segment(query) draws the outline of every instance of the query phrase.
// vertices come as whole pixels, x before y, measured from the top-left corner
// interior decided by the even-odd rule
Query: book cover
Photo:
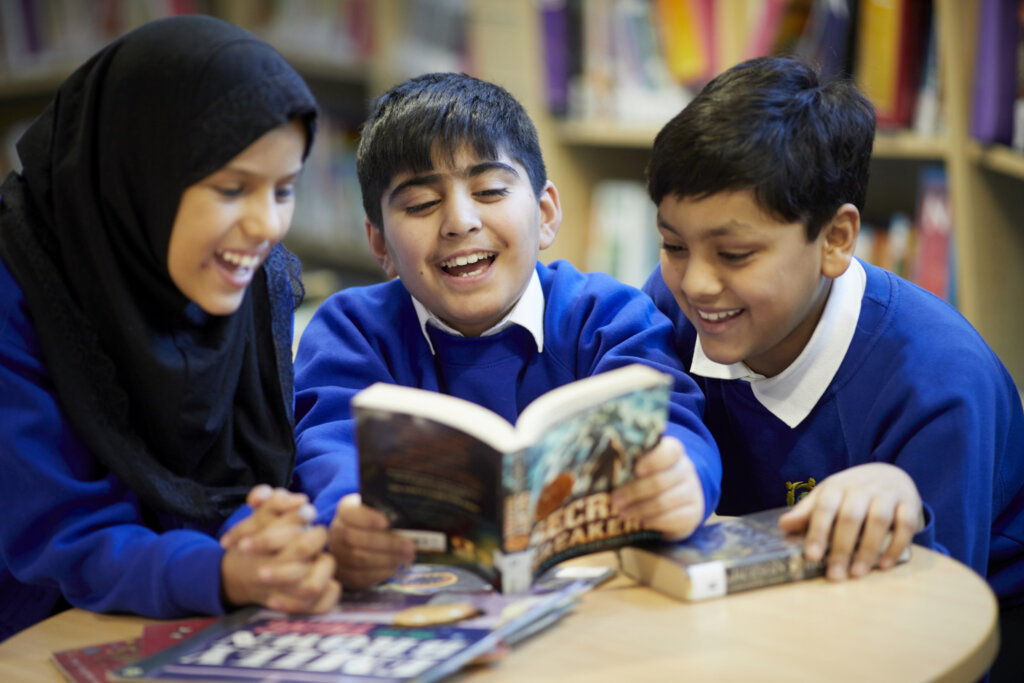
[[[141,657],[141,637],[55,652],[50,658],[58,670],[70,683],[108,683],[107,673],[114,669],[134,662]]]
[[[572,54],[573,47],[570,37],[570,21],[572,20],[568,0],[542,0],[539,6],[542,42],[544,53],[544,68],[546,100],[551,113],[557,116],[564,116],[569,113],[570,83],[573,77]]]
[[[944,166],[927,166],[920,171],[918,193],[916,253],[913,260],[912,281],[956,306],[956,267],[954,233],[948,183]]]
[[[621,571],[639,582],[680,600],[695,601],[718,597],[737,592],[824,575],[825,562],[809,563],[804,560],[802,536],[784,534],[777,526],[778,517],[788,508],[779,508],[703,525],[686,540],[678,543],[661,543],[620,548],[619,552]]]
[[[63,676],[72,683],[106,683],[112,679],[108,678],[108,672],[149,656],[189,638],[216,621],[216,617],[203,617],[194,619],[156,623],[145,626],[141,637],[55,652],[51,656],[52,661]]]
[[[684,84],[707,80],[712,76],[713,62],[712,34],[710,19],[710,10],[702,0],[653,0],[652,23],[659,29],[664,53],[664,59],[669,72],[677,81]]]
[[[303,681],[307,683],[335,683],[341,681],[434,681],[453,673],[500,647],[516,642],[565,615],[600,579],[596,574],[582,578],[556,572],[545,575],[545,581],[530,592],[513,596],[498,593],[469,573],[450,567],[416,565],[379,586],[346,594],[337,608],[323,615],[289,615],[258,607],[245,608],[221,619],[185,641],[111,673],[111,681]]]
[[[417,546],[419,562],[457,565],[475,571],[503,592],[525,591],[538,574],[567,558],[661,535],[610,514],[610,490],[632,479],[635,460],[658,442],[666,426],[670,377],[647,366],[635,364],[567,384],[542,395],[523,410],[515,427],[489,410],[462,399],[424,390],[376,383],[353,398],[363,503],[387,514],[392,528],[412,538]]]
[[[1017,18],[1018,0],[982,0],[979,11],[974,86],[971,108],[971,135],[980,142],[1011,144],[1013,132],[1013,112],[1017,86],[1017,54],[1020,28]]]
[[[860,0],[858,9],[856,58],[854,78],[857,84],[874,104],[879,128],[906,128],[912,123],[915,100],[919,89],[921,70],[924,59],[926,33],[930,24],[930,4],[925,0]]]
[[[781,507],[705,524],[684,541],[673,543],[654,543],[619,548],[620,566],[623,573],[639,582],[679,600],[696,601],[719,597],[738,592],[823,576],[827,561],[809,562],[803,556],[803,536],[799,534],[785,534],[778,526],[778,519],[789,507]],[[908,548],[899,561],[910,559]]]

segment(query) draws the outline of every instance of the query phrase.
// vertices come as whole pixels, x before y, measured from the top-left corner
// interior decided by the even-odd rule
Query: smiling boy
[[[790,59],[764,58],[740,64],[716,78],[657,135],[648,172],[648,190],[658,209],[658,229],[663,241],[661,263],[644,288],[676,323],[678,354],[706,392],[705,420],[721,447],[724,489],[718,513],[735,515],[796,502],[780,523],[789,530],[807,530],[807,557],[818,559],[830,544],[828,577],[862,576],[876,562],[888,568],[911,540],[943,550],[987,576],[1006,613],[1024,600],[1024,419],[1016,387],[1001,362],[967,321],[947,303],[895,275],[853,258],[876,124],[872,106],[849,80],[822,82],[811,68]],[[879,552],[890,531],[890,549]]]
[[[688,536],[717,504],[721,467],[716,446],[701,421],[702,396],[673,353],[671,324],[642,293],[605,275],[582,274],[568,263],[539,264],[539,252],[552,244],[562,219],[558,191],[547,178],[535,128],[520,104],[499,86],[459,74],[429,74],[402,83],[378,99],[362,131],[357,160],[370,248],[391,282],[338,292],[320,307],[304,333],[296,358],[298,487],[312,496],[322,518],[331,521],[330,544],[346,586],[362,586],[388,577],[399,564],[414,560],[413,542],[389,530],[384,515],[360,504],[358,492],[357,458],[349,399],[377,380],[437,391],[477,402],[513,422],[523,408],[546,391],[578,379],[638,361],[674,376],[666,437],[636,465],[637,480],[613,492],[613,503],[623,516],[638,519],[671,538]]]

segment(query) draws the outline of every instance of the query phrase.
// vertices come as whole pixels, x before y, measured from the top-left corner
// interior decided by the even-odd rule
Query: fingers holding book
[[[885,569],[894,565],[910,545],[915,534],[924,527],[924,515],[921,499],[913,480],[901,469],[887,463],[870,463],[849,468],[824,479],[791,510],[780,518],[780,527],[787,532],[806,532],[805,556],[812,561],[818,561],[828,553],[827,577],[833,581],[862,576],[875,566]]]
[[[349,494],[341,499],[329,529],[328,546],[337,563],[337,576],[344,585],[356,588],[366,587],[388,578],[402,565],[412,563],[415,558],[415,548],[412,541],[391,530],[387,517],[382,513],[362,504],[360,494]]]
[[[686,454],[681,442],[674,437],[664,436],[657,445],[637,461],[635,480],[615,490],[612,496],[612,506],[621,516],[641,520],[645,528],[660,531],[667,540],[675,540],[687,537],[698,527],[703,519],[705,505],[703,488],[692,462]]]

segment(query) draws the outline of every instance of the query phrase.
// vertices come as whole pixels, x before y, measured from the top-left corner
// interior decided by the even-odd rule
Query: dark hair
[[[862,210],[865,198],[876,119],[871,103],[848,78],[823,81],[812,67],[791,58],[761,57],[738,64],[715,78],[657,134],[647,172],[649,194],[657,205],[669,193],[682,198],[704,198],[720,192],[750,190],[761,208],[782,221],[806,223],[808,239],[813,240],[841,205],[848,202]]]
[[[464,145],[469,144],[478,157],[495,160],[502,152],[523,166],[528,173],[534,193],[539,197],[547,178],[536,129],[520,103],[502,87],[464,74],[452,73],[430,73],[407,80],[377,98],[363,127],[356,155],[356,162],[364,209],[371,223],[382,229],[381,196],[396,174],[407,171],[417,173],[433,169],[433,153],[453,156]]]

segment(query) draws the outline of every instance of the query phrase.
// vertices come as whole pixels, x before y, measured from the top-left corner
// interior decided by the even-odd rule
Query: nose
[[[692,256],[679,266],[681,270],[679,281],[680,289],[687,299],[694,301],[706,301],[711,299],[722,292],[722,283],[713,266],[702,259]]]
[[[242,228],[246,235],[258,242],[267,241],[273,243],[279,242],[286,234],[290,226],[292,211],[292,205],[288,203],[281,204],[278,200],[276,190],[264,193],[254,193],[245,204],[244,212],[241,222]]]
[[[443,237],[459,237],[481,229],[482,223],[476,203],[468,192],[454,192],[445,204],[441,229]]]

